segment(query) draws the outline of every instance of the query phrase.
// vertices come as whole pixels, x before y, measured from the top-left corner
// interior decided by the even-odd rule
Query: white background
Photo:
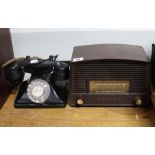
[[[138,45],[143,46],[145,50],[149,57],[151,54],[151,44],[155,42],[155,31],[147,31],[149,30],[139,31],[135,30],[135,31],[124,30],[122,31],[118,30],[90,29],[44,29],[38,28],[40,29],[34,29],[30,28],[28,29],[11,29],[12,39],[15,56],[16,57],[24,56],[28,55],[33,56],[38,56],[44,58],[48,58],[48,56],[54,54],[54,55],[59,54],[59,59],[62,60],[71,60],[71,56],[73,51],[73,47],[78,45],[97,44],[110,43],[127,44]]]

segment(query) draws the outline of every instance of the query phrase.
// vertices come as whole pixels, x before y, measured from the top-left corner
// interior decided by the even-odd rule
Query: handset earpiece
[[[21,83],[24,77],[24,69],[15,62],[14,63],[9,65],[4,68],[5,70],[5,75],[7,80],[14,86],[16,86]]]
[[[59,81],[64,80],[68,80],[69,76],[69,65],[67,63],[56,61],[55,64],[54,68],[53,73],[54,80],[61,80]]]

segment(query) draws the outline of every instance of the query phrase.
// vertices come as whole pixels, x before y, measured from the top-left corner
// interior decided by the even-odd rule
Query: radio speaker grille
[[[105,61],[88,62],[84,62],[76,63],[72,66],[73,68],[74,73],[73,77],[71,77],[73,82],[71,88],[73,93],[89,93],[88,91],[88,87],[87,85],[89,80],[130,80],[131,82],[131,86],[130,91],[133,93],[144,93],[146,88],[145,87],[145,67],[146,67],[145,63],[130,61],[107,61],[103,60]]]

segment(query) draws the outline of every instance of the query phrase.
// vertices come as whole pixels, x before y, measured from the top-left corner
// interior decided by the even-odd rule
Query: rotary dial
[[[28,97],[32,102],[37,103],[44,103],[48,98],[50,94],[50,87],[48,83],[44,80],[40,79],[36,79],[32,81],[31,81],[29,85],[28,84],[27,93]]]

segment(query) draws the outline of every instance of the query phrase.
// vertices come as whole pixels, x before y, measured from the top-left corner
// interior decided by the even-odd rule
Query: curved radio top
[[[127,60],[136,61],[149,62],[149,59],[146,54],[142,46],[131,45],[123,44],[93,44],[95,45],[90,45],[78,46],[74,47],[73,54],[72,53],[72,58],[71,62],[75,62],[91,60]]]

